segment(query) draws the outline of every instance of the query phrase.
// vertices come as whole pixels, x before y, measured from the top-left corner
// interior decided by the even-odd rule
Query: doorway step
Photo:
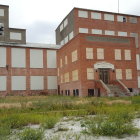
[[[107,86],[110,90],[110,92],[109,96],[114,96],[118,97],[123,96],[130,96],[130,93],[127,92],[119,86],[117,85],[111,84],[107,84]]]

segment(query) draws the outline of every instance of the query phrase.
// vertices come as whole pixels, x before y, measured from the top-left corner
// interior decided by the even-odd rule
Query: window
[[[22,34],[20,33],[14,32],[10,32],[10,39],[13,40],[21,40],[22,38]]]
[[[101,19],[101,13],[95,12],[91,12],[91,18],[94,19]]]
[[[77,81],[78,79],[78,70],[74,70],[73,72],[72,70],[72,81]]]
[[[126,80],[131,80],[132,78],[132,70],[130,69],[126,69]]]
[[[131,50],[125,50],[125,60],[131,60]]]
[[[57,89],[57,76],[47,76],[47,86],[49,90],[56,89]]]
[[[86,59],[93,59],[93,48],[86,48]]]
[[[63,40],[59,43],[62,45],[64,45],[64,40]]]
[[[66,55],[65,58],[65,64],[68,64],[67,60],[68,60]]]
[[[0,35],[4,35],[4,24],[2,23],[0,23]]]
[[[59,78],[60,73],[59,75],[60,72],[58,67],[57,70],[57,75]]]
[[[115,49],[115,60],[121,60],[121,50],[119,49]]]
[[[60,80],[61,83],[63,83],[63,75],[61,75]]]
[[[64,79],[65,83],[69,82],[69,72],[64,74]]]
[[[136,49],[137,47],[138,49],[138,33],[130,33],[130,36],[135,38]]]
[[[127,32],[123,32],[119,31],[118,34],[118,36],[127,36]]]
[[[97,59],[104,59],[104,49],[100,48],[97,48]]]
[[[117,17],[117,21],[120,22],[127,22],[127,18],[124,16],[122,16],[118,15]]]
[[[64,29],[68,24],[68,19],[65,19],[64,22]]]
[[[136,54],[136,58],[137,66],[137,70],[140,70],[140,54]]]
[[[87,68],[87,80],[94,80],[94,69],[92,68]]]
[[[116,79],[122,80],[122,69],[116,69]]]
[[[66,36],[64,40],[65,44],[68,42],[68,36]]]
[[[43,68],[43,50],[39,49],[30,49],[30,68]]]
[[[88,33],[88,28],[79,28],[79,33]]]
[[[105,35],[115,35],[115,32],[110,30],[105,30]]]
[[[26,76],[13,76],[11,77],[12,83],[11,81],[12,86],[12,90],[26,90]]]
[[[102,30],[98,29],[92,29],[92,34],[102,34]]]
[[[4,9],[0,9],[0,16],[4,16]]]
[[[94,89],[88,89],[88,95],[89,97],[94,96]]]
[[[62,69],[63,64],[62,59],[60,59],[60,66]]]
[[[60,33],[63,29],[63,24],[61,24],[60,27]]]
[[[73,30],[70,34],[69,32],[69,40],[71,40],[74,36]]]
[[[76,50],[72,52],[72,62],[74,62],[78,60],[77,51],[78,50]]]
[[[0,67],[6,67],[6,47],[0,47]]]
[[[79,96],[79,89],[74,89],[73,92],[73,96]]]
[[[114,21],[114,15],[110,14],[104,14],[104,20]]]
[[[129,17],[129,22],[132,23],[137,23],[137,18],[135,17]]]
[[[83,11],[79,10],[78,13],[78,17],[87,18],[88,18],[88,12],[87,11]]]
[[[140,88],[140,76],[138,76],[138,88]]]
[[[56,50],[47,50],[47,68],[57,68],[57,64],[56,59],[57,61],[56,57],[57,59],[57,54]]]
[[[7,83],[7,77],[5,76],[0,76],[0,91],[6,91],[6,85],[7,87],[6,81]]]

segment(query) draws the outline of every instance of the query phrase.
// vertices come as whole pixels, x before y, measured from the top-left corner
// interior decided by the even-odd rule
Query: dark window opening
[[[67,97],[67,90],[65,90],[65,94]]]
[[[61,95],[63,95],[63,90],[61,90]]]
[[[123,17],[123,22],[126,22],[126,17]]]
[[[129,88],[127,89],[131,92],[133,92],[133,88]]]
[[[66,95],[70,96],[70,90],[68,90],[68,94]]]
[[[91,96],[89,97],[94,96],[94,89],[88,89],[88,96]]]
[[[73,90],[73,96],[76,96],[76,90]]]

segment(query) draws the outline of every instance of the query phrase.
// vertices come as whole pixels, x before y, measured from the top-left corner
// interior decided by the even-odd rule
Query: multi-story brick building
[[[140,38],[140,17],[138,16],[107,12],[90,10],[86,9],[74,8],[64,19],[60,24],[56,30],[56,43],[64,46],[58,50],[58,70],[59,74],[58,79],[59,89],[60,87],[59,94],[81,95],[79,96],[88,95],[118,95],[122,95],[122,93],[129,94],[127,93],[133,92],[138,93],[140,86],[140,78],[139,74],[140,64]]]
[[[14,94],[19,95],[23,94],[27,95],[34,94],[42,94],[57,93],[57,66],[56,62],[57,50],[59,47],[59,45],[44,44],[32,43],[26,43],[26,30],[24,29],[17,29],[9,28],[9,7],[4,5],[0,5],[0,95],[5,95]]]
[[[107,12],[90,10],[86,9],[75,8],[65,17],[56,30],[56,45],[32,43],[26,43],[26,29],[17,29],[9,28],[9,7],[4,5],[0,5],[0,95],[18,94],[55,94],[55,93],[74,96],[115,96],[134,93],[138,93],[140,88],[140,49],[140,30],[140,17],[138,16]]]

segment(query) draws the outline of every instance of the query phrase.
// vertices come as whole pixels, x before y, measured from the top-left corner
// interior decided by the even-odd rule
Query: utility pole
[[[119,0],[118,1],[118,14],[119,12]]]

